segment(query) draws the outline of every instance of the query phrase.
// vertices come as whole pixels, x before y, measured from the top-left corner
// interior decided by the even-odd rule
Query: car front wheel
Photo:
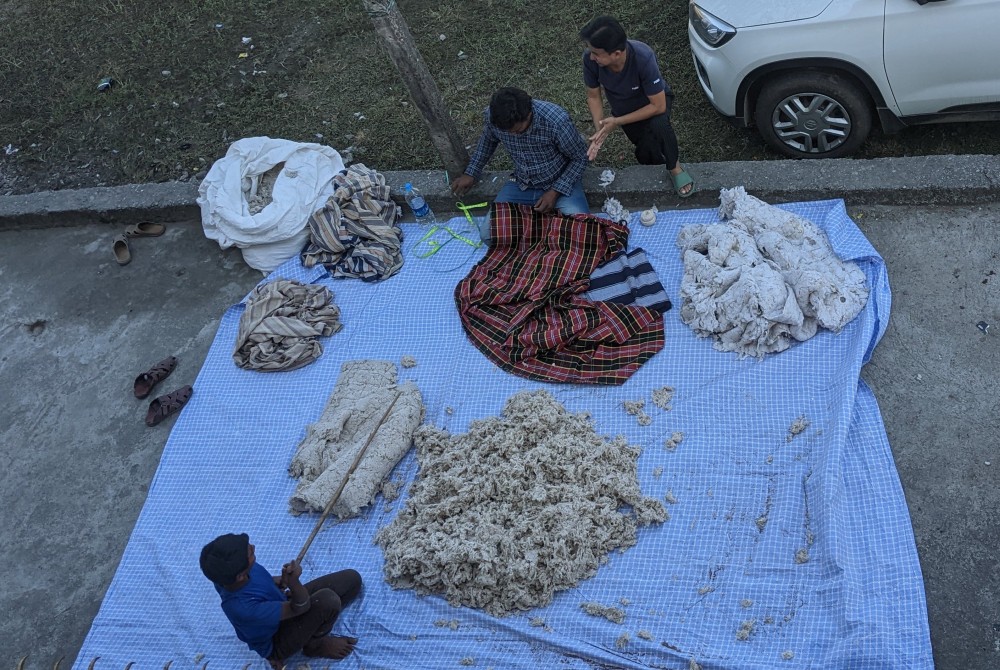
[[[833,74],[817,72],[802,72],[793,74],[780,75],[764,85],[758,98],[755,114],[755,122],[762,137],[772,148],[787,156],[801,158],[833,158],[849,155],[859,148],[870,132],[872,121],[871,109],[866,95],[854,82]]]

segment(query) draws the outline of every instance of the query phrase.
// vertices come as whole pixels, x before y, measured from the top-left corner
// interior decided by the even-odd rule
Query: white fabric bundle
[[[313,212],[323,207],[333,190],[332,178],[344,169],[344,164],[338,152],[332,148],[314,143],[302,143],[266,137],[251,137],[238,140],[231,145],[225,156],[214,163],[199,187],[198,203],[201,209],[203,229],[207,238],[217,241],[221,248],[240,247],[247,265],[269,273],[283,262],[299,253],[309,240],[308,221]],[[263,175],[279,165],[280,169],[271,190],[270,199],[261,209],[258,204],[251,206]]]
[[[820,326],[838,332],[859,313],[869,299],[863,271],[854,264],[839,260],[822,230],[808,220],[762,202],[739,187],[720,191],[722,223],[689,225],[681,230],[676,241],[683,254],[684,274],[681,286],[681,319],[700,336],[714,336],[716,349],[758,357],[787,349],[795,341],[810,339]]]

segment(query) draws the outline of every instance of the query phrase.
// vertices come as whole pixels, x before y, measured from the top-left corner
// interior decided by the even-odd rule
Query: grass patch
[[[232,140],[256,134],[325,143],[341,151],[352,146],[354,159],[382,170],[433,168],[441,166],[425,127],[358,0],[159,0],[150,3],[125,0],[0,0],[0,193],[194,178],[225,152]],[[753,132],[732,128],[714,113],[698,88],[687,43],[685,1],[538,2],[534,0],[399,0],[398,4],[464,138],[472,146],[481,130],[481,113],[494,89],[512,84],[567,108],[583,133],[592,132],[581,75],[579,28],[597,13],[615,14],[634,38],[648,42],[658,54],[665,76],[676,92],[674,120],[684,162],[775,158]],[[1000,123],[917,127],[890,137],[876,131],[859,156],[870,157],[956,153],[1000,153]],[[619,131],[605,144],[600,161],[615,168],[634,163],[631,146]],[[108,75],[116,80],[112,90],[99,94],[96,83]],[[507,167],[501,151],[491,168]],[[18,152],[5,155],[8,144]]]

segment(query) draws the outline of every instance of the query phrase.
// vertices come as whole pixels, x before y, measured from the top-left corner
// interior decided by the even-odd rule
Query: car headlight
[[[689,20],[699,37],[708,45],[714,48],[720,47],[731,39],[737,32],[735,28],[706,11],[692,1],[689,5]]]

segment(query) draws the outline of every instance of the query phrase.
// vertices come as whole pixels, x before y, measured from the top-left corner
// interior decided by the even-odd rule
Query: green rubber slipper
[[[675,191],[679,197],[684,198],[690,197],[695,191],[694,180],[686,170],[683,170],[676,175],[670,174]],[[691,183],[692,188],[685,193],[680,190]]]

